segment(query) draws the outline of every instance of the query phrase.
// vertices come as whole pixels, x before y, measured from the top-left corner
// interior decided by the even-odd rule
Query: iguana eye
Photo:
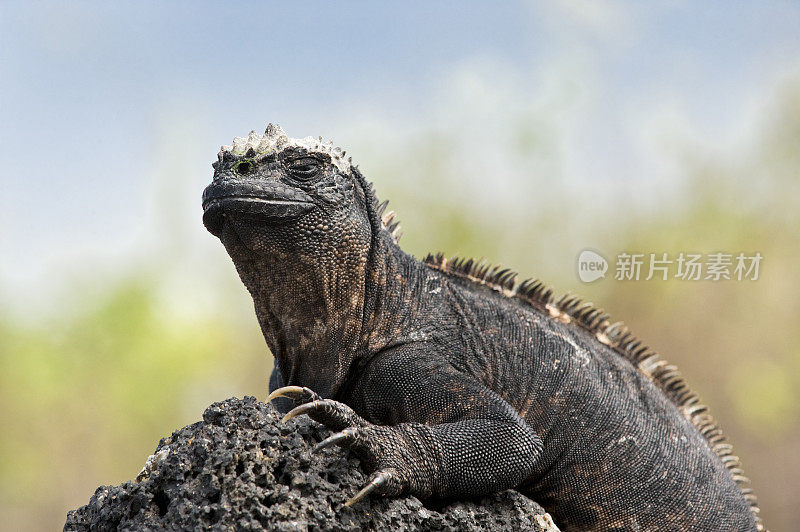
[[[255,169],[255,165],[253,161],[245,159],[245,160],[240,161],[234,166],[234,170],[237,174],[242,175],[247,175],[252,173]]]
[[[289,164],[289,172],[292,177],[301,181],[313,179],[318,173],[322,165],[320,161],[313,157],[301,157],[291,161]]]

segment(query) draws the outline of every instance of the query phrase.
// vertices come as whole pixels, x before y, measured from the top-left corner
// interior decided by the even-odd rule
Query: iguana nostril
[[[244,160],[236,164],[234,168],[235,172],[240,175],[248,175],[252,173],[255,167],[252,161]]]

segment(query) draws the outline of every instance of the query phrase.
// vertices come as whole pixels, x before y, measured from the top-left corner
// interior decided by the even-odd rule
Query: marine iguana
[[[398,225],[360,171],[340,149],[317,138],[290,139],[279,126],[270,124],[263,136],[253,132],[219,151],[212,182],[203,192],[204,224],[224,245],[252,298],[263,334],[276,362],[269,399],[288,398],[298,404],[284,418],[305,414],[337,432],[319,444],[317,449],[337,444],[357,452],[372,473],[370,481],[348,504],[372,493],[448,498],[469,497],[513,487],[541,503],[564,530],[763,530],[756,501],[738,460],[716,423],[674,368],[599,309],[571,295],[555,299],[552,290],[536,279],[517,282],[515,273],[477,260],[430,255],[421,262],[398,246]]]

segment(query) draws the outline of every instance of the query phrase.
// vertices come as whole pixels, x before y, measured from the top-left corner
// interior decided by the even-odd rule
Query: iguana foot
[[[368,483],[353,497],[345,503],[348,507],[370,494],[397,495],[409,491],[410,485],[404,478],[411,477],[409,465],[411,461],[404,440],[396,427],[373,425],[361,417],[345,404],[331,399],[322,399],[310,389],[293,386],[288,386],[271,392],[268,401],[278,397],[289,397],[296,401],[307,401],[293,409],[284,416],[283,421],[305,414],[331,429],[338,431],[315,446],[312,452],[316,452],[333,445],[337,445],[349,448],[363,460],[368,470],[374,471]],[[409,475],[403,475],[400,471],[407,471]]]
[[[376,492],[384,494],[399,494],[402,490],[402,486],[400,481],[394,468],[386,468],[376,472],[371,476],[368,484],[357,493],[354,497],[347,501],[345,505],[350,506],[354,504],[371,493]],[[360,428],[351,427],[334,434],[317,444],[312,451],[315,453],[325,448],[335,445],[345,446],[353,448],[358,447],[362,447],[362,452],[365,452],[363,448],[367,442],[363,440],[364,436],[362,436]]]

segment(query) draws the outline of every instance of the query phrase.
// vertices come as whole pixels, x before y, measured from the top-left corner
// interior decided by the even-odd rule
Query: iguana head
[[[278,360],[286,383],[308,386],[324,396],[332,393],[343,379],[351,363],[364,324],[370,270],[369,261],[379,241],[391,239],[395,225],[386,226],[370,186],[338,147],[310,137],[302,139],[289,138],[279,126],[269,125],[263,136],[252,132],[246,138],[236,137],[231,146],[223,146],[214,165],[214,179],[203,193],[203,221],[208,230],[222,241],[255,302],[256,312],[268,345]]]
[[[356,181],[349,163],[340,149],[312,138],[291,139],[277,126],[270,124],[263,136],[252,131],[247,138],[235,137],[232,146],[223,146],[214,165],[214,180],[203,192],[204,224],[211,233],[220,238],[233,258],[284,254],[318,257],[325,250],[345,244],[352,250],[365,254],[371,238],[365,193]]]

